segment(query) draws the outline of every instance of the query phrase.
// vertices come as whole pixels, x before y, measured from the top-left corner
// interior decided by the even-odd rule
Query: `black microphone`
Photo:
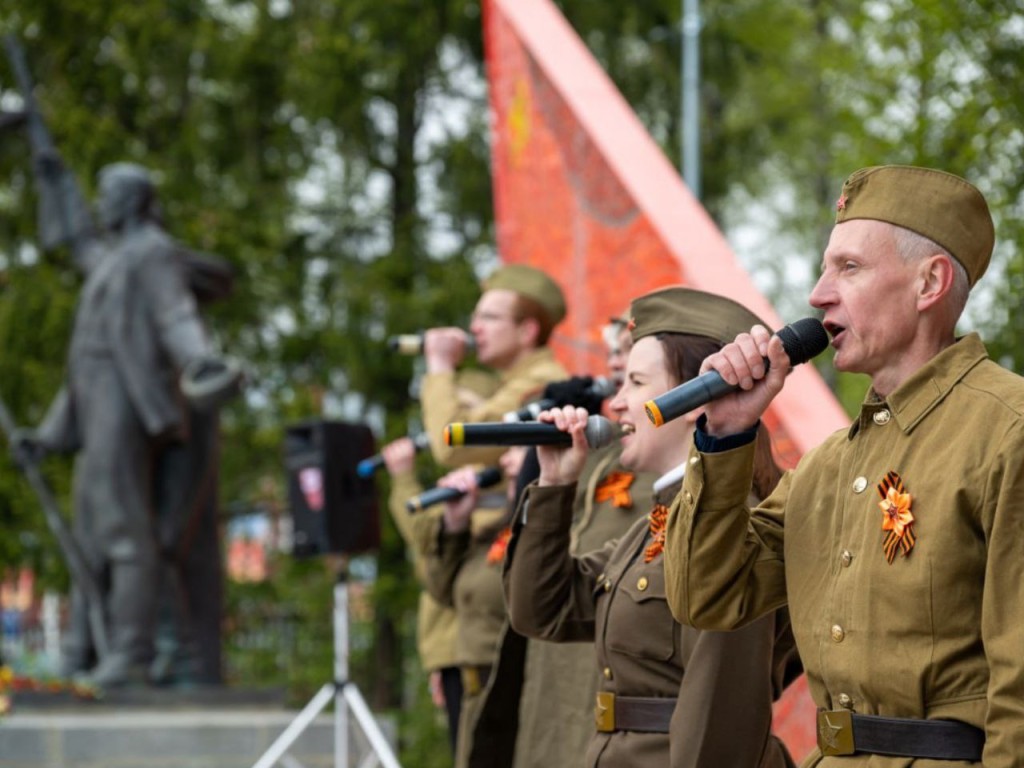
[[[740,386],[727,383],[717,371],[708,371],[645,403],[645,410],[650,420],[655,426],[659,426],[718,398],[738,390]],[[829,336],[821,322],[815,318],[804,318],[785,326],[777,332],[792,365],[802,364],[824,351],[829,346]],[[766,367],[769,361],[765,358]]]
[[[424,334],[422,333],[403,334],[392,336],[387,339],[388,348],[392,351],[400,354],[412,356],[422,354],[424,343]],[[466,332],[465,337],[466,352],[474,352],[476,347],[474,336]]]
[[[570,434],[559,429],[554,424],[539,422],[508,423],[504,422],[481,422],[477,423],[451,423],[444,428],[444,442],[450,446],[477,445],[506,446],[556,445],[571,445],[572,439]],[[590,447],[594,449],[609,445],[623,433],[620,426],[599,415],[590,415],[584,433]]]
[[[517,410],[507,412],[503,417],[503,421],[508,423],[534,421],[540,412],[564,405],[582,405],[581,401],[601,401],[617,392],[617,386],[615,382],[607,377],[600,376],[592,379],[584,387],[578,387],[578,391],[569,392],[574,381],[584,381],[583,377],[549,385],[548,390],[561,385],[566,385],[565,397],[544,397],[528,404]]]
[[[377,454],[358,462],[356,469],[357,475],[361,478],[368,478],[374,474],[377,470],[384,466],[385,462],[382,453]],[[411,437],[416,453],[429,447],[429,436],[424,432]]]
[[[406,503],[406,507],[409,512],[418,512],[439,503],[460,498],[465,495],[465,492],[454,488],[442,487],[435,487],[409,499]],[[502,473],[500,469],[495,467],[489,467],[477,473],[476,478],[478,488],[486,488],[497,484],[502,478]]]

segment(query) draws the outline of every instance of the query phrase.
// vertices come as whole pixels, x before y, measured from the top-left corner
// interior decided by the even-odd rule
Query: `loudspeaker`
[[[372,431],[365,425],[336,421],[315,420],[287,426],[285,437],[285,461],[288,477],[288,493],[293,525],[293,556],[304,557],[327,553],[354,554],[379,549],[380,533],[377,495],[373,478],[360,478],[355,470],[359,461],[375,454],[375,442]]]

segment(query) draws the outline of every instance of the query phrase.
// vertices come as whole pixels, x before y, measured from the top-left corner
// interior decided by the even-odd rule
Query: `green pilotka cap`
[[[836,203],[836,224],[855,219],[871,219],[883,221],[908,229],[931,240],[946,249],[965,269],[972,286],[981,278],[989,264],[994,245],[994,225],[985,199],[976,187],[960,177],[939,170],[909,166],[889,165],[863,168],[854,172],[844,183],[841,195]]]
[[[566,304],[564,296],[558,284],[546,273],[531,266],[519,264],[501,266],[481,283],[483,290],[510,290],[535,301],[547,312],[552,323],[558,324],[566,316]]]
[[[634,342],[644,337],[660,333],[677,333],[704,336],[725,344],[733,341],[738,334],[748,332],[755,323],[768,327],[759,317],[738,302],[720,295],[681,286],[673,286],[656,290],[634,300],[630,308],[630,326]]]

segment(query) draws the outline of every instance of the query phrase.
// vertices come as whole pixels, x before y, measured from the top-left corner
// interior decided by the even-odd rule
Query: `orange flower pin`
[[[879,505],[883,512],[882,530],[887,533],[883,545],[887,563],[892,564],[898,550],[905,556],[909,554],[916,542],[913,530],[914,517],[910,510],[913,496],[906,492],[901,477],[895,472],[889,471],[884,479],[877,486],[881,499]]]
[[[595,501],[600,502],[611,500],[613,506],[619,508],[632,508],[632,500],[629,490],[635,478],[634,473],[614,471],[610,473],[600,482],[595,490]]]
[[[492,565],[499,564],[503,562],[511,535],[511,527],[506,527],[499,532],[489,547],[487,554],[487,562]]]

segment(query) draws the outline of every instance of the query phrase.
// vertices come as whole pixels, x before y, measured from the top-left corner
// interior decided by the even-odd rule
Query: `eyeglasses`
[[[473,312],[470,317],[470,322],[479,322],[487,324],[495,324],[506,321],[514,323],[520,322],[520,319],[511,315],[506,315],[489,312]]]

